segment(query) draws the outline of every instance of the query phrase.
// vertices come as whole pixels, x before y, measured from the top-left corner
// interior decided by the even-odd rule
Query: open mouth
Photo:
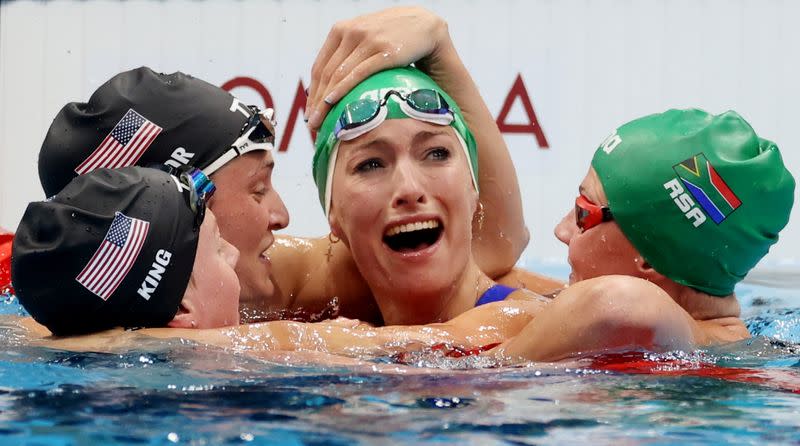
[[[437,242],[443,232],[443,226],[439,220],[428,220],[427,221],[410,223],[394,226],[386,230],[383,237],[384,242],[391,250],[401,253],[408,253],[422,250],[429,247]]]

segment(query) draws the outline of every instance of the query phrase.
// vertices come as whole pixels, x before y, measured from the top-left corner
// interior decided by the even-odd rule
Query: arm
[[[566,289],[516,336],[505,342],[497,350],[495,354],[504,359],[519,360],[552,361],[611,350],[625,350],[644,349],[652,351],[686,350],[703,343],[704,333],[697,323],[665,292],[657,286],[644,280],[625,276],[605,276],[579,282]]]
[[[427,347],[441,343],[467,347],[472,347],[501,342],[518,333],[544,308],[549,305],[549,300],[527,296],[517,296],[512,299],[475,308],[445,323],[411,326],[397,326],[375,327],[356,320],[343,318],[317,323],[305,323],[290,321],[277,321],[217,329],[154,329],[140,330],[139,333],[162,338],[181,338],[219,347],[252,353],[274,351],[316,352],[353,357],[380,356]]]
[[[318,128],[330,106],[365,78],[374,73],[388,68],[407,65],[414,62],[446,90],[458,103],[476,139],[479,155],[479,170],[480,200],[483,206],[483,216],[476,216],[473,249],[476,261],[483,271],[491,277],[498,277],[511,269],[529,242],[529,234],[524,222],[520,192],[515,170],[503,138],[478,89],[460,58],[450,38],[446,22],[431,12],[417,7],[400,7],[386,10],[337,23],[332,29],[319,53],[312,69],[311,90],[307,104],[310,128]]]
[[[525,288],[543,296],[553,297],[567,287],[567,284],[555,279],[520,268],[515,267],[506,274],[496,279],[498,283],[517,288]]]

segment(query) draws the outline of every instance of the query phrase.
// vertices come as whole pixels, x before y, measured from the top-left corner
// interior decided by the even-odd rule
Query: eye
[[[384,167],[382,161],[376,158],[371,158],[357,164],[355,168],[355,172],[364,173],[368,172]]]
[[[438,160],[443,161],[449,159],[451,155],[451,153],[449,149],[442,147],[438,147],[432,149],[427,152],[426,157],[433,160]]]
[[[252,194],[257,202],[260,202],[263,197],[267,194],[268,190],[268,189],[264,183],[258,183],[252,190]]]

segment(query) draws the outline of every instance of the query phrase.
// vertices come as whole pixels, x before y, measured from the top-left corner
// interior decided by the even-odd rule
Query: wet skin
[[[452,303],[451,298],[463,294],[464,280],[471,272],[471,221],[477,206],[477,193],[472,185],[466,157],[451,127],[440,126],[411,119],[389,119],[371,132],[340,145],[332,186],[332,204],[329,220],[333,234],[341,238],[350,249],[356,264],[375,295],[387,324],[408,322],[394,320],[398,313],[405,313],[404,306],[417,305],[419,315],[426,312],[420,307],[437,307],[439,312]],[[437,227],[440,232],[435,241],[394,249],[387,244],[387,237],[405,225]]]
[[[575,218],[574,208],[571,208],[557,225],[554,231],[556,237],[568,246],[568,261],[572,269],[569,279],[570,284],[584,280],[605,275],[628,275],[638,277],[642,276],[642,269],[647,267],[642,257],[624,235],[616,222],[610,221],[601,223],[584,231],[577,226]],[[594,169],[590,168],[579,187],[579,193],[584,195],[592,203],[606,207],[608,203],[605,193]]]
[[[167,325],[177,328],[215,328],[239,324],[239,295],[241,290],[235,269],[240,254],[237,249],[220,236],[220,232],[214,213],[208,210],[201,226],[192,274],[176,317]]]
[[[222,237],[228,241],[240,251],[240,257],[236,269],[241,285],[241,300],[240,304],[243,308],[263,306],[264,300],[272,297],[275,289],[270,277],[271,263],[266,251],[274,241],[273,231],[285,228],[289,222],[288,212],[283,202],[271,183],[274,164],[272,153],[264,151],[249,153],[232,160],[211,176],[217,187],[217,191],[209,202],[209,207],[216,215]]]

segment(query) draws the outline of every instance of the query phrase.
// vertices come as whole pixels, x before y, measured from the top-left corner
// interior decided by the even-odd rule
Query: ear
[[[641,254],[637,254],[637,256],[634,260],[640,277],[651,282],[657,282],[663,279],[665,277],[659,273],[645,260]]]
[[[331,206],[328,217],[329,225],[331,230],[331,234],[341,240],[345,241],[346,238],[340,224],[339,224],[337,215],[335,207]]]
[[[167,323],[167,326],[171,328],[195,328],[197,324],[196,323],[194,314],[182,301],[179,306],[178,311],[173,319]]]

